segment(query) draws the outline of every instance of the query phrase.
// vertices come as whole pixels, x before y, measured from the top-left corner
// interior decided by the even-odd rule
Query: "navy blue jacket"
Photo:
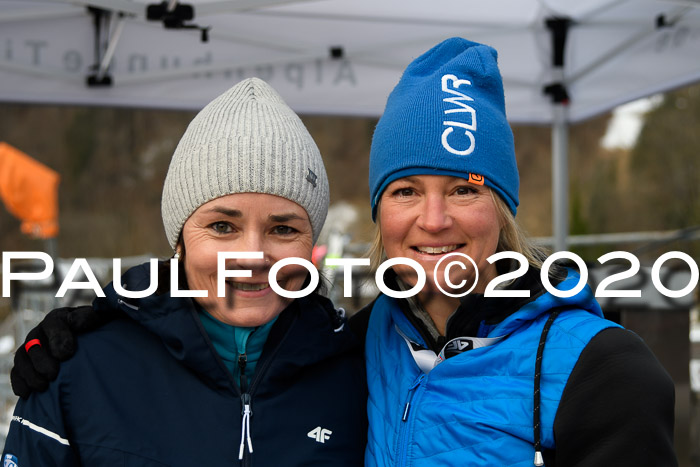
[[[245,394],[217,355],[200,322],[192,298],[173,298],[167,293],[142,299],[122,300],[109,285],[105,290],[107,297],[92,304],[98,311],[121,310],[124,316],[78,338],[78,350],[71,359],[62,364],[58,378],[47,391],[34,393],[17,404],[2,459],[15,462],[18,466],[164,466],[313,465],[362,466],[366,434],[366,383],[361,350],[349,330],[338,319],[329,301],[316,295],[296,300],[282,312],[270,332],[257,367]],[[148,284],[148,267],[140,266],[127,272],[124,277],[128,290],[144,290]],[[243,399],[251,401],[250,435],[252,454],[246,441],[240,461]]]

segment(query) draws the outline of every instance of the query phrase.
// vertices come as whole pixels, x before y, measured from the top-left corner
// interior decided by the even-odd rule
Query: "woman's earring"
[[[180,257],[180,256],[179,252],[175,252],[175,255],[174,253],[173,258],[179,261]]]

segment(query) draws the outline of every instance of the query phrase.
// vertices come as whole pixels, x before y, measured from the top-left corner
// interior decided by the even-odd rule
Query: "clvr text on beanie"
[[[388,98],[385,110],[376,127],[371,145],[369,182],[372,214],[376,218],[377,204],[384,190],[392,181],[411,175],[452,175],[467,179],[474,183],[487,185],[505,200],[514,216],[518,205],[519,178],[515,155],[512,131],[506,119],[504,90],[497,62],[497,52],[491,47],[459,38],[451,38],[435,46],[409,64],[397,85]]]

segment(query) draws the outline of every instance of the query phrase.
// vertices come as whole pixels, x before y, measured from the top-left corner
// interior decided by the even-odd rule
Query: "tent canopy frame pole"
[[[568,167],[568,134],[567,107],[565,103],[554,104],[554,112],[555,120],[552,127],[552,163],[553,229],[553,251],[565,251],[568,246],[569,222],[569,195],[568,190],[569,186]]]
[[[569,17],[552,17],[544,19],[545,25],[551,34],[551,63],[553,80],[543,88],[543,92],[551,97],[553,116],[552,133],[552,224],[553,246],[554,251],[563,251],[567,249],[567,239],[569,232],[569,201],[568,190],[569,186],[568,167],[568,106],[570,99],[564,72],[565,68],[566,46],[567,37],[571,27],[574,23]]]

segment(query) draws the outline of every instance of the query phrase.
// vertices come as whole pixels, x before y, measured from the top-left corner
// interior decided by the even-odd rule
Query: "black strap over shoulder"
[[[562,310],[560,309],[554,309],[550,314],[544,326],[541,334],[536,356],[534,382],[534,402],[533,419],[534,441],[535,455],[534,466],[544,466],[541,444],[541,429],[540,402],[541,390],[540,392],[542,359],[547,336],[554,321]]]

